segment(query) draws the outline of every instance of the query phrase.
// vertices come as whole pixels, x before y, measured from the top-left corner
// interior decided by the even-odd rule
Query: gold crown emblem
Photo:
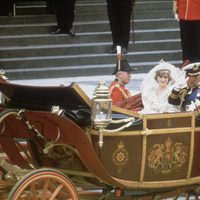
[[[119,144],[118,145],[119,150],[120,149],[124,148],[125,145],[124,144],[121,140]]]

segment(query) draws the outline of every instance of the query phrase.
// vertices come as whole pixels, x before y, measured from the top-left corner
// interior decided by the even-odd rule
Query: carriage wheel
[[[69,178],[62,173],[56,170],[47,168],[45,169],[41,169],[32,171],[19,180],[16,184],[12,189],[9,195],[8,199],[11,200],[48,200],[79,200],[79,197],[75,187],[71,181],[70,182]]]

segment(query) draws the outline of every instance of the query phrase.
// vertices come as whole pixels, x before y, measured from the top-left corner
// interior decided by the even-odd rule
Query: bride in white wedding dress
[[[144,114],[153,113],[174,112],[178,111],[180,110],[176,107],[168,103],[168,97],[172,90],[176,81],[180,79],[181,77],[185,76],[181,70],[170,64],[166,62],[162,61],[160,61],[160,63],[151,70],[145,77],[141,85],[142,97],[144,108],[144,109],[140,112]]]

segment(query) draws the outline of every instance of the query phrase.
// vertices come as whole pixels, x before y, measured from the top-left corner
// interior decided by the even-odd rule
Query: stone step
[[[86,64],[88,65],[68,66],[63,66],[37,68],[33,68],[11,69],[5,69],[6,73],[10,80],[14,80],[19,79],[17,80],[26,79],[36,79],[49,78],[66,77],[87,76],[92,76],[99,75],[99,76],[112,74],[115,67],[116,59],[115,62],[104,64],[98,63],[97,65],[91,64],[93,65]],[[160,57],[159,59],[155,61],[143,62],[129,62],[131,66],[138,67],[138,69],[135,73],[145,73],[152,69],[155,65],[157,65],[160,60]],[[176,59],[174,60],[165,59],[165,61],[177,66],[181,64],[181,62]]]
[[[163,19],[172,18],[174,17],[171,11],[170,13],[169,10],[155,10],[150,12],[149,10],[143,10],[145,11],[135,12],[134,17],[134,19]],[[87,13],[89,14],[81,13],[77,13],[75,17],[75,21],[77,22],[81,22],[84,19],[85,22],[93,20],[94,21],[105,20],[105,16],[107,19],[107,12],[103,13]]]
[[[71,45],[71,44],[49,45],[39,45],[23,47],[16,46],[0,48],[0,58],[18,58],[23,56],[24,57],[48,56],[70,55],[73,55],[89,53],[96,53],[96,54],[109,51],[111,44],[110,42],[103,42],[101,43],[89,43],[77,44]],[[129,52],[137,52],[144,51],[144,45],[145,47],[145,51],[150,51],[157,50],[155,51],[163,50],[167,50],[180,49],[180,40],[178,39],[172,39],[168,40],[166,39],[164,40],[155,40],[135,41],[135,43],[134,44],[130,43],[129,48]]]
[[[36,1],[34,2],[28,2],[30,3],[24,2],[20,2],[16,3],[16,15],[32,15],[36,14],[39,15],[47,13],[46,10],[46,2]],[[106,12],[107,6],[106,2],[104,1],[100,1],[98,2],[94,1],[92,2],[78,1],[76,2],[75,11],[78,13],[85,13],[83,14],[90,13],[99,13]],[[172,3],[169,1],[157,1],[153,0],[155,1],[142,1],[136,2],[134,9],[137,13],[139,11],[154,10],[167,10],[172,9]]]
[[[19,58],[5,59],[1,59],[1,66],[3,66],[4,70],[13,69],[23,69],[39,68],[37,69],[46,68],[55,68],[64,66],[64,67],[82,65],[80,66],[95,65],[102,64],[115,63],[116,59],[116,55],[113,55],[105,53],[101,53],[97,54],[85,54],[79,55],[47,56],[43,57],[39,56],[35,57]],[[158,61],[162,59],[167,60],[174,60],[181,57],[181,50],[167,50],[159,51],[161,50],[157,51],[152,51],[136,52],[132,52],[128,54],[123,56],[123,57],[128,59],[130,63],[131,62],[144,62],[144,58],[150,62],[154,62]],[[92,75],[96,69],[95,68],[88,74],[83,74],[84,76],[88,75]],[[138,72],[142,72],[144,67],[140,66]],[[69,77],[72,74],[68,74]]]
[[[0,25],[0,35],[20,35],[25,34],[23,35],[32,34],[43,34],[50,33],[55,30],[56,26],[56,22],[51,22],[53,23],[44,23],[28,24],[4,25]],[[162,29],[163,28],[175,28],[178,26],[178,22],[174,19],[162,19],[158,20],[154,19],[149,19],[151,20],[135,20],[134,23],[134,28],[135,30],[140,29],[157,29],[158,27]],[[110,31],[109,21],[107,20],[103,20],[105,21],[94,22],[82,23],[78,23],[78,22],[74,24],[74,28],[76,33],[95,32],[97,30],[100,32]]]
[[[14,25],[18,24],[22,24],[41,23],[51,23],[56,21],[55,15],[48,15],[45,14],[41,15],[35,15],[15,16],[0,16],[0,24],[14,24]],[[167,10],[153,10],[155,11],[143,10],[145,11],[135,12],[134,14],[134,18],[135,20],[147,19],[163,19],[174,18],[174,17],[171,11]],[[97,13],[87,13],[89,14],[81,13],[76,13],[75,18],[75,22],[79,22],[103,21],[106,19],[108,19],[106,10],[105,12]]]
[[[0,36],[0,41],[1,47],[11,46],[15,46],[17,45],[21,46],[40,45],[67,44],[72,44],[91,43],[96,42],[94,43],[103,42],[111,42],[111,35],[109,31],[108,32],[84,33],[80,33],[75,36],[76,37],[71,37],[65,34],[56,35],[50,34],[35,35],[9,36]],[[173,28],[175,29],[168,29],[146,30],[136,30],[134,36],[136,41],[151,40],[172,39],[176,38],[175,39],[179,38],[179,29]]]

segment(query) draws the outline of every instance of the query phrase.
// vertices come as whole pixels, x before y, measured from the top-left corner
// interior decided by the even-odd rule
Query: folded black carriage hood
[[[78,85],[74,83],[68,86],[34,86],[14,84],[6,82],[4,83],[0,83],[0,89],[5,96],[6,96],[8,100],[6,104],[6,106],[21,108],[25,108],[43,110],[48,110],[53,106],[59,106],[62,108],[74,108],[83,107],[90,108],[90,100],[86,94],[84,92]]]

